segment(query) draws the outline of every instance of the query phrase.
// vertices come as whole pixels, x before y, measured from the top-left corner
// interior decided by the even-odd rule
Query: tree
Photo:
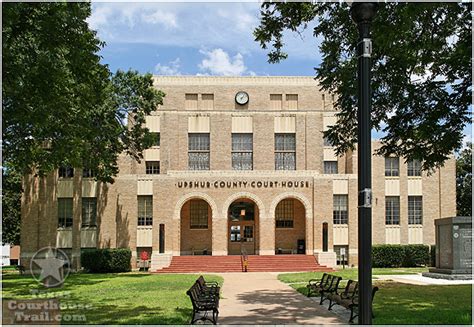
[[[21,174],[7,166],[2,173],[2,239],[3,245],[8,244],[14,244],[16,245],[20,244],[20,240],[21,196],[22,191],[21,180]]]
[[[472,171],[472,143],[468,142],[466,147],[460,153],[456,160],[456,173],[457,211],[458,216],[472,216],[472,180],[473,176]]]
[[[372,116],[373,128],[383,132],[382,145],[378,151],[379,155],[394,155],[423,161],[423,169],[428,170],[441,166],[462,143],[464,126],[469,122],[469,109],[472,89],[471,54],[471,3],[381,3],[372,27],[373,45],[372,94],[373,103]],[[272,48],[268,54],[269,62],[275,63],[286,58],[287,54],[283,52],[283,34],[284,30],[299,31],[306,28],[310,22],[316,22],[313,35],[322,39],[319,49],[322,54],[322,63],[315,69],[322,91],[338,94],[334,106],[337,111],[337,123],[323,134],[335,146],[338,156],[353,148],[357,140],[357,69],[356,46],[358,35],[355,24],[351,21],[348,3],[263,3],[260,24],[254,31],[255,39],[263,49]]]
[[[164,94],[154,88],[151,74],[141,75],[133,71],[111,74],[107,66],[100,63],[98,52],[104,45],[96,36],[96,32],[89,29],[86,19],[91,13],[91,3],[73,3],[60,2],[56,3],[3,3],[3,82],[2,87],[4,160],[18,172],[33,172],[43,175],[63,165],[93,169],[97,172],[97,179],[106,182],[111,182],[118,171],[117,160],[119,154],[124,152],[139,160],[144,149],[152,144],[152,136],[144,126],[145,116],[150,114],[162,101]]]

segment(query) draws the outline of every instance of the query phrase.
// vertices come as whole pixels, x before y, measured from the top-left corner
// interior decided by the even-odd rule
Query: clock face
[[[236,94],[235,99],[235,100],[238,104],[243,105],[247,103],[248,103],[249,99],[249,94],[243,91],[240,91]]]

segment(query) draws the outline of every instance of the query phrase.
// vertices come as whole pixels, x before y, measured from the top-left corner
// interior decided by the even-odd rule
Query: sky
[[[107,44],[100,52],[103,62],[109,65],[111,71],[133,69],[143,73],[152,73],[158,75],[185,75],[264,76],[268,75],[277,76],[286,75],[315,76],[314,68],[322,62],[318,48],[320,41],[312,35],[313,26],[309,25],[307,29],[296,33],[288,32],[284,34],[285,50],[289,58],[277,64],[267,63],[267,50],[263,50],[258,43],[254,41],[253,31],[259,22],[259,2],[254,2],[174,3],[152,2],[138,3],[124,2],[120,3],[100,2],[92,2],[92,14],[88,20],[89,26],[98,33],[99,38]],[[465,141],[472,139],[472,124],[465,128]],[[372,137],[379,138],[382,134],[374,132]]]

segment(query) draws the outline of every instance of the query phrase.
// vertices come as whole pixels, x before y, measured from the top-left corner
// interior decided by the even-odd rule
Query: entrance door
[[[255,253],[256,241],[254,209],[254,204],[247,202],[234,202],[229,209],[229,218],[228,241],[229,239],[228,248],[228,255],[239,255],[243,252],[250,255]]]

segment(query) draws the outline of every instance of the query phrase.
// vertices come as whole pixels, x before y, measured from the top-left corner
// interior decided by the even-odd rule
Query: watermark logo
[[[70,272],[70,261],[65,252],[59,249],[51,247],[44,247],[36,252],[33,256],[30,263],[30,272],[34,279],[46,287],[56,287],[62,285],[64,281],[68,276]]]

